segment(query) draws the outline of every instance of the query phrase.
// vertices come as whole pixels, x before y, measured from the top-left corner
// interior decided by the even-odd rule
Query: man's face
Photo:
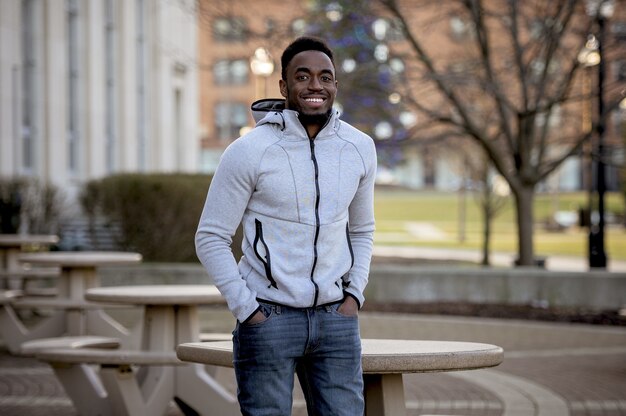
[[[295,55],[289,64],[286,71],[286,80],[280,80],[280,87],[281,93],[286,99],[286,108],[296,111],[306,119],[315,120],[317,116],[325,116],[330,114],[337,90],[337,84],[334,67],[329,57],[321,51],[304,51]]]

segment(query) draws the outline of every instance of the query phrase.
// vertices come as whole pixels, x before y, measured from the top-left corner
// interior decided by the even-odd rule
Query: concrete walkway
[[[458,415],[517,416],[603,415],[608,416],[626,415],[626,328],[463,317],[426,316],[399,314],[361,313],[362,337],[453,340],[484,342],[500,345],[505,349],[505,362],[496,368],[463,372],[418,374],[405,375],[408,415],[426,415],[435,414]],[[3,349],[0,353],[0,415],[7,416],[29,415],[36,416],[76,415],[72,405],[47,365],[32,359],[12,357]],[[228,311],[217,309],[203,309],[200,314],[203,330],[225,332],[232,327],[233,321]],[[219,369],[218,377],[227,388],[234,389],[234,378],[230,369]],[[301,394],[296,390],[294,415],[306,415]],[[182,414],[172,403],[168,416],[177,416]]]

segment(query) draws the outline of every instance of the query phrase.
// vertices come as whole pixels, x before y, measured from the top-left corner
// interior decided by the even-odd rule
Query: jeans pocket
[[[353,315],[347,315],[340,312],[339,311],[339,307],[340,307],[342,303],[338,303],[336,304],[331,306],[331,310],[333,314],[334,315],[347,319],[357,319],[358,317],[358,313]]]
[[[261,304],[260,305],[259,311],[265,316],[265,319],[261,321],[254,323],[243,323],[240,325],[247,327],[252,327],[259,326],[264,324],[272,317],[273,313],[273,307],[269,305]]]

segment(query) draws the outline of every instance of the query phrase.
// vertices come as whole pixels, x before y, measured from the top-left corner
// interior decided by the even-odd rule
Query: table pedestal
[[[11,272],[17,272],[21,269],[21,265],[18,260],[18,257],[21,252],[21,247],[6,247],[0,255],[0,269],[10,273]],[[15,277],[7,276],[4,282],[4,288],[8,290],[19,290],[23,289],[21,282],[21,279]]]
[[[382,416],[384,415],[405,416],[406,412],[403,383],[402,374],[364,374],[365,394],[365,416]]]
[[[147,414],[158,414],[162,409],[166,409],[170,400],[176,398],[192,408],[200,414],[206,414],[210,411],[216,415],[239,415],[239,408],[236,400],[231,393],[222,387],[207,371],[204,365],[198,364],[189,364],[179,367],[168,367],[152,366],[145,368],[145,374],[138,374],[141,384],[141,391],[146,400],[146,407],[150,409]],[[145,310],[144,325],[144,333],[142,349],[149,351],[158,351],[169,352],[174,351],[177,345],[186,342],[199,339],[198,311],[196,305],[148,305]]]

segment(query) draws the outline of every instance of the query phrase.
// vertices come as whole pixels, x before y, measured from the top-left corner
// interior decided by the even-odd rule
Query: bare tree
[[[511,0],[491,1],[473,0],[429,1],[377,0],[382,10],[399,23],[406,40],[396,51],[407,63],[407,90],[404,95],[412,107],[430,120],[429,128],[450,130],[469,137],[481,146],[495,168],[507,182],[514,197],[517,214],[519,265],[532,265],[534,261],[533,244],[533,203],[536,186],[572,155],[580,154],[583,144],[592,136],[594,129],[583,131],[580,127],[580,102],[593,98],[582,94],[577,86],[584,67],[577,58],[594,29],[594,17],[587,14],[582,0]],[[620,99],[620,86],[610,82],[606,87],[607,105],[604,113],[597,118],[594,125],[601,124]],[[451,24],[456,25],[458,42],[447,42],[444,49],[436,37],[448,32]],[[624,47],[607,41],[606,57],[624,54]]]

